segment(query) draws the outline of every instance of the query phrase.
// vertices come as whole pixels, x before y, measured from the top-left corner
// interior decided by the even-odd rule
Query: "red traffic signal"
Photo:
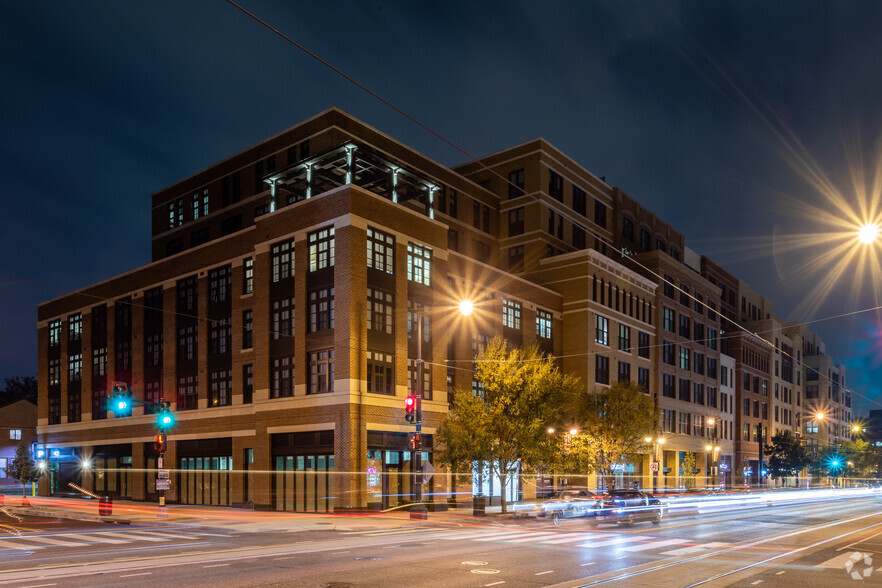
[[[167,450],[167,437],[165,433],[155,435],[154,448],[156,452],[163,453]]]
[[[410,395],[405,398],[405,418],[406,422],[410,423],[414,423],[416,419],[417,405],[418,404],[417,399],[415,396]]]

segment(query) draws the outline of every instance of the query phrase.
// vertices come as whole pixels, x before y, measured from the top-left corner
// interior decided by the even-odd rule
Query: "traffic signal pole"
[[[421,403],[423,395],[423,364],[422,353],[423,337],[422,328],[425,312],[416,312],[417,320],[417,348],[416,377],[417,383],[415,393],[416,399],[415,427],[416,431],[412,445],[413,484],[414,488],[414,503],[410,511],[410,519],[427,520],[427,509],[422,503],[422,482],[421,478],[422,468],[421,433]]]

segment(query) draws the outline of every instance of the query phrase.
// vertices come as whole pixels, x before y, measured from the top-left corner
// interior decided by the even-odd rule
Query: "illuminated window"
[[[334,349],[328,349],[309,353],[309,367],[310,371],[309,394],[316,394],[334,391]]]
[[[367,358],[368,392],[373,393],[390,395],[394,395],[394,366],[393,355],[376,351],[367,350]]]
[[[253,260],[250,256],[243,261],[243,294],[249,294],[253,292]]]
[[[79,313],[68,316],[68,331],[69,341],[73,342],[81,340],[82,330],[82,315]]]
[[[49,322],[49,346],[54,347],[60,345],[61,331],[61,320],[54,320]]]
[[[82,354],[70,354],[68,360],[69,361],[68,374],[70,382],[77,382],[81,380],[82,372]]]
[[[334,288],[324,288],[309,292],[309,332],[314,332],[334,328]]]
[[[273,283],[275,283],[288,278],[293,277],[294,257],[294,240],[284,242],[273,245],[271,251],[272,279]]]
[[[284,337],[294,337],[294,297],[277,300],[272,302],[271,326],[271,340],[277,340]]]
[[[198,192],[193,193],[191,198],[193,218],[194,220],[208,215],[209,209],[209,200],[208,189],[204,188],[201,193],[197,191]]]
[[[623,351],[630,352],[631,350],[631,346],[630,327],[626,325],[619,324],[618,329],[618,348]]]
[[[384,272],[390,275],[394,273],[394,251],[395,241],[393,236],[369,227],[367,230],[367,267],[375,269]]]
[[[294,368],[294,357],[281,357],[272,360],[270,398],[280,398],[293,396]]]
[[[326,268],[334,265],[335,250],[334,227],[330,227],[308,234],[309,252],[309,271],[312,272]]]
[[[231,266],[228,265],[223,267],[217,268],[209,271],[209,302],[213,304],[227,301],[230,297],[231,283]]]
[[[508,299],[503,299],[503,326],[511,329],[520,330],[521,326],[521,303]]]
[[[377,289],[371,288],[367,288],[367,329],[388,334],[392,334],[392,330],[394,299],[394,294]]]
[[[231,405],[231,371],[227,370],[221,370],[210,373],[210,382],[208,402],[208,407],[223,406]]]
[[[550,339],[552,336],[552,313],[541,309],[537,309],[536,320],[536,333],[538,337]]]
[[[407,272],[407,280],[428,286],[431,286],[431,265],[432,251],[430,247],[411,242],[408,245]]]

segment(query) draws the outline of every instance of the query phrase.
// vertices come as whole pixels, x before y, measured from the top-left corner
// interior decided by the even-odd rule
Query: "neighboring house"
[[[0,405],[0,487],[11,486],[17,486],[17,482],[8,478],[6,472],[6,467],[10,465],[15,456],[18,445],[23,443],[27,446],[36,441],[37,408],[35,404],[27,400],[19,400]]]

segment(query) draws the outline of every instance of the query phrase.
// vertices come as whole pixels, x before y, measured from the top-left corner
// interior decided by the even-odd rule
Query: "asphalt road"
[[[338,588],[351,587],[428,586],[448,587],[497,586],[501,588],[552,586],[815,586],[882,585],[882,515],[882,498],[867,497],[774,506],[754,505],[741,508],[668,517],[659,526],[641,522],[631,528],[603,525],[593,529],[579,518],[557,528],[548,520],[465,519],[458,523],[427,522],[397,527],[364,528],[356,531],[248,531],[248,524],[231,528],[195,525],[163,526],[131,526],[30,519],[14,522],[0,519],[0,584],[20,587],[81,586],[293,586]]]

